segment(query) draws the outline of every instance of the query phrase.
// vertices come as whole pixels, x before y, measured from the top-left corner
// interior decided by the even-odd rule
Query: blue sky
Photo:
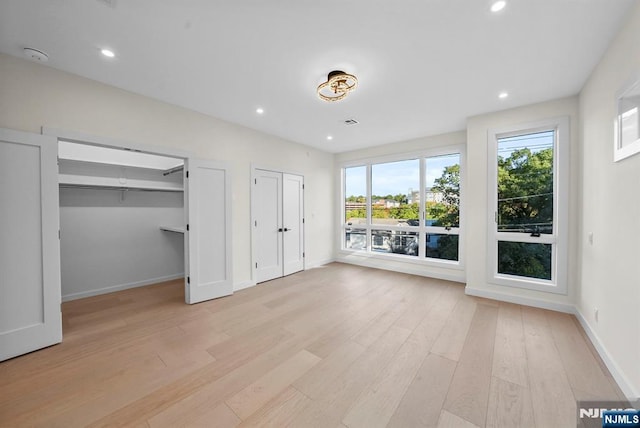
[[[419,159],[377,164],[372,165],[372,195],[386,195],[407,194],[410,188],[418,191],[420,187],[419,168]],[[346,168],[346,196],[366,196],[366,166]],[[445,166],[459,163],[458,155],[448,155],[428,158],[426,172],[427,187],[431,187],[436,179],[440,177]]]

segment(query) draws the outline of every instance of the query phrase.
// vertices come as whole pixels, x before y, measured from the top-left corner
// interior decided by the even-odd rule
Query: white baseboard
[[[177,279],[184,278],[184,273],[177,274],[140,281],[124,284],[115,285],[92,290],[62,295],[62,302],[70,301],[88,297],[90,297],[128,289],[140,287],[153,284]]]
[[[248,280],[247,281],[237,282],[239,283],[234,283],[233,288],[234,292],[238,291],[255,286],[258,284],[254,281]]]
[[[572,304],[557,303],[529,297],[516,296],[492,291],[473,288],[466,286],[465,289],[465,294],[473,296],[486,298],[501,301],[533,307],[551,310],[565,313],[574,314],[575,312],[575,306]]]
[[[305,264],[305,269],[311,269],[319,267],[336,261],[335,259],[331,258],[332,259],[318,260],[307,262]]]
[[[591,327],[579,309],[576,306],[574,314],[587,334],[606,366],[629,401],[633,402],[637,400],[640,401],[640,391],[636,390],[628,379],[620,369],[618,365],[611,356],[596,333]]]

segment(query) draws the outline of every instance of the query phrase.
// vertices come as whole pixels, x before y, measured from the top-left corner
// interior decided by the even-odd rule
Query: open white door
[[[57,140],[53,137],[0,129],[0,192],[2,199],[0,206],[0,361],[62,342],[59,229],[58,173],[57,168]]]
[[[283,260],[284,264],[283,271],[284,276],[304,270],[303,213],[303,176],[288,174],[283,174],[283,232]]]
[[[231,187],[228,169],[224,163],[194,159],[188,159],[185,163],[185,174],[187,229],[185,235],[187,251],[185,263],[187,278],[185,301],[190,304],[196,303],[232,294],[233,288],[231,261]]]

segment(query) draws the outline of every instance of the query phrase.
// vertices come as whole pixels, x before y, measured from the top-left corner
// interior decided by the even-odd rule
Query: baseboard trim
[[[319,260],[307,262],[305,265],[305,269],[311,269],[326,265],[327,264],[332,263],[336,261],[333,257],[329,259]]]
[[[183,278],[184,278],[184,273],[177,274],[129,283],[110,286],[97,289],[63,295],[62,296],[62,302],[66,302],[83,298],[90,297],[128,289],[140,287],[162,282]]]
[[[252,287],[258,284],[254,281],[248,280],[247,281],[243,281],[241,282],[235,283],[233,287],[233,291],[235,292]]]
[[[633,402],[640,401],[640,391],[636,390],[628,379],[620,369],[618,365],[613,359],[594,330],[593,330],[580,310],[576,306],[575,309],[574,314],[589,338],[613,377],[629,401]]]

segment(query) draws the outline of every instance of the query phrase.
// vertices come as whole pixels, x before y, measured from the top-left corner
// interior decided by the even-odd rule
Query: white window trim
[[[465,240],[464,236],[465,218],[464,197],[466,168],[466,149],[464,145],[443,146],[421,151],[352,160],[340,163],[339,200],[338,204],[340,213],[339,242],[338,254],[345,256],[356,255],[371,258],[429,266],[463,271],[465,267]],[[460,226],[447,231],[444,227],[426,226],[396,226],[371,223],[371,165],[381,163],[418,159],[420,166],[420,181],[421,201],[425,201],[426,190],[425,176],[426,158],[449,155],[458,154],[460,158]],[[458,260],[455,261],[425,257],[426,249],[423,244],[419,246],[419,253],[417,257],[395,254],[388,254],[372,251],[371,230],[394,230],[412,232],[418,232],[421,244],[426,243],[426,233],[433,233],[454,234],[458,236]],[[366,167],[367,192],[366,199],[367,223],[347,226],[345,222],[345,168],[351,167]],[[346,228],[361,229],[366,230],[366,250],[353,250],[345,248],[345,232]],[[423,202],[420,207],[419,215],[423,222],[425,218],[425,206]]]
[[[570,160],[569,156],[570,136],[570,126],[568,117],[560,117],[546,120],[489,130],[488,135],[488,207],[487,213],[488,233],[487,238],[488,245],[487,270],[489,283],[566,295],[568,279],[568,229]],[[497,208],[497,142],[498,138],[534,133],[554,129],[556,137],[554,149],[554,163],[553,167],[554,181],[554,204],[553,208],[554,224],[554,234],[533,238],[506,232],[498,232],[496,226],[495,219]],[[546,243],[552,243],[552,280],[544,280],[497,273],[497,260],[498,240],[503,241]]]
[[[615,108],[614,131],[614,162],[618,162],[640,152],[640,138],[622,147],[621,118],[620,101],[628,92],[640,85],[640,73],[627,81],[615,95]]]

